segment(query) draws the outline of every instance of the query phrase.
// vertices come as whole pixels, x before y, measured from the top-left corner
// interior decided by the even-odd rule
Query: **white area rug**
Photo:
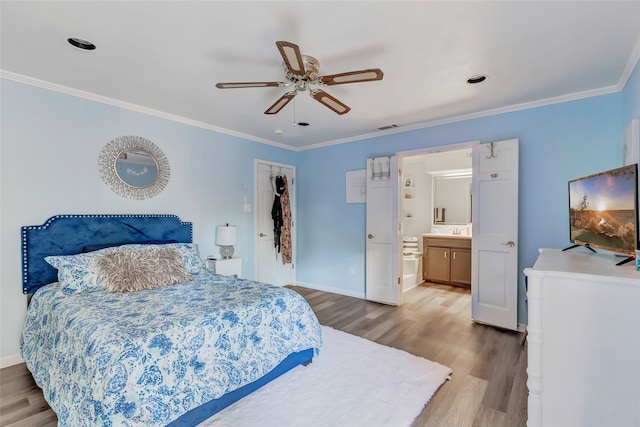
[[[307,367],[299,366],[205,421],[199,426],[268,427],[278,427],[309,426],[313,427],[368,426],[401,427],[410,426],[439,387],[451,375],[451,370],[446,366],[327,327],[322,326],[323,346],[318,357]]]

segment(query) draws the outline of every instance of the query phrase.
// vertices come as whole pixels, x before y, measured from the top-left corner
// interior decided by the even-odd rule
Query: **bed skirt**
[[[252,383],[246,385],[224,395],[218,399],[214,399],[184,414],[172,422],[168,424],[168,427],[192,427],[202,422],[239,400],[297,366],[304,363],[310,362],[314,353],[314,349],[307,349],[290,355],[272,370],[267,374]]]

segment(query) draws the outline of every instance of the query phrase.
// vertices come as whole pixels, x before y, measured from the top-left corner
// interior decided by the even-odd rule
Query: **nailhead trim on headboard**
[[[179,230],[185,230],[181,227],[188,227],[188,242],[193,242],[193,234],[192,223],[188,222],[182,222],[178,216],[169,214],[87,214],[85,215],[57,215],[50,218],[42,225],[34,226],[23,226],[21,230],[22,240],[22,261],[23,293],[36,292],[32,288],[38,288],[43,285],[39,284],[32,285],[30,281],[30,271],[31,261],[29,258],[29,245],[38,244],[39,234],[46,235],[46,231],[51,225],[55,221],[62,219],[73,221],[75,219],[95,219],[98,224],[100,219],[127,218],[132,218],[136,219],[143,218],[171,218],[175,220]],[[60,255],[64,254],[77,253],[77,248],[71,249],[65,248],[65,241],[59,241],[60,245],[56,248],[58,253],[47,254],[50,255]],[[114,240],[110,243],[120,242],[117,235],[112,235]],[[162,236],[156,236],[155,239],[160,240],[164,240]],[[87,241],[84,245],[97,243],[92,241]],[[165,241],[174,237],[168,236],[164,236]],[[184,241],[184,234],[182,231],[180,240]],[[121,243],[130,243],[125,239]],[[130,225],[122,223],[125,227]],[[38,234],[32,235],[34,231]]]

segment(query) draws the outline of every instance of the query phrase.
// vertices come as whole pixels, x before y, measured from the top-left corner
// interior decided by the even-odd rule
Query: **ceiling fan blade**
[[[226,83],[217,83],[215,88],[223,89],[244,88],[267,87],[278,87],[287,85],[287,83],[281,82],[230,82]]]
[[[316,89],[311,91],[310,90],[310,95],[316,100],[340,115],[348,113],[350,111],[350,107],[349,107],[337,99],[320,89]]]
[[[321,84],[329,86],[350,83],[371,81],[382,80],[383,76],[383,72],[379,69],[371,69],[348,72],[319,77]]]
[[[284,41],[277,41],[276,45],[278,48],[288,70],[294,75],[301,76],[305,76],[305,69],[301,54],[298,45],[290,42]]]
[[[277,114],[281,110],[297,95],[297,91],[292,91],[285,94],[280,98],[270,107],[263,114]]]

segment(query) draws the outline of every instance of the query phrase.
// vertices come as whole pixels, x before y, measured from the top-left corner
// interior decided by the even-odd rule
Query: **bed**
[[[192,243],[192,226],[173,215],[61,215],[50,218],[43,225],[22,227],[23,292],[31,296],[20,344],[21,354],[46,400],[59,417],[59,426],[191,426],[199,423],[294,367],[308,363],[319,352],[322,342],[320,326],[312,310],[301,296],[288,289],[247,280],[216,275],[207,270]],[[153,280],[166,281],[168,277],[176,282],[145,288]]]

